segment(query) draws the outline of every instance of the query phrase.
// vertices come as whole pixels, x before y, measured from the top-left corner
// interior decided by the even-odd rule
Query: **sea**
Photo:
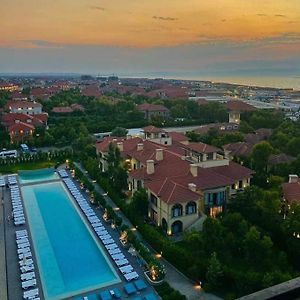
[[[198,76],[196,77],[181,77],[177,79],[203,80],[207,80],[215,82],[221,82],[228,83],[245,85],[252,86],[268,87],[277,88],[292,89],[300,91],[300,76],[221,76],[223,77],[213,76],[210,77],[206,76],[202,77]]]

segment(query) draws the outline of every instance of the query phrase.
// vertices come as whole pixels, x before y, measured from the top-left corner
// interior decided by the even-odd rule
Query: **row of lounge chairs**
[[[35,269],[30,246],[30,243],[27,230],[25,229],[23,230],[17,230],[16,235],[17,253],[19,260],[19,265],[21,274],[20,275],[22,289],[26,291],[23,292],[23,299],[30,300],[39,300],[39,291],[36,287],[37,283],[36,277],[34,269]]]
[[[10,187],[10,192],[12,207],[13,209],[12,214],[14,221],[14,225],[16,226],[20,226],[25,224],[25,218],[23,206],[21,199],[21,196],[19,187],[16,185]]]
[[[122,252],[119,247],[98,218],[95,213],[81,193],[70,178],[63,179],[70,192],[73,196],[83,212],[90,223],[92,227],[104,246],[114,262],[127,281],[130,281],[138,278],[139,276]]]
[[[17,184],[17,177],[14,175],[10,175],[7,177],[8,183],[9,184],[7,185],[12,186]]]
[[[58,171],[59,176],[62,178],[67,178],[68,176],[68,174],[66,170],[64,169],[62,169]]]

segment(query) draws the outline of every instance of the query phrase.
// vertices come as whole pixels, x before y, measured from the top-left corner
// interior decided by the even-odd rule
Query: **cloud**
[[[275,14],[274,16],[276,17],[285,18],[288,16],[281,14]]]
[[[89,8],[93,10],[103,11],[107,10],[103,7],[99,6],[90,6]]]
[[[264,17],[268,16],[266,15],[268,14],[260,13],[258,14],[257,15],[257,16]]]
[[[152,18],[157,20],[166,21],[174,21],[178,20],[178,18],[172,17],[157,16],[153,16]]]

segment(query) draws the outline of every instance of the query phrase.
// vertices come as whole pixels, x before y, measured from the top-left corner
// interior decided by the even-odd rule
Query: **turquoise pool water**
[[[56,172],[55,173],[53,168],[46,168],[48,169],[43,169],[28,171],[19,171],[19,181],[21,184],[36,183],[44,181],[49,181],[59,179],[59,175]]]
[[[120,282],[119,278],[89,227],[64,186],[60,180],[55,182],[31,185],[26,185],[21,188],[32,237],[41,277],[45,299],[60,299],[96,289],[105,286]]]

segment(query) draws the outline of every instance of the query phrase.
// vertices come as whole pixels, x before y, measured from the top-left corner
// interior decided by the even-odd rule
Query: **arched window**
[[[197,206],[195,202],[192,201],[190,202],[186,205],[186,215],[188,215],[195,214],[197,209]]]
[[[179,221],[175,221],[172,225],[171,227],[172,233],[173,234],[177,234],[182,232],[183,230],[183,226],[182,222],[178,220]]]
[[[173,206],[172,209],[172,217],[178,217],[182,216],[183,208],[182,210],[182,206],[181,204],[177,204]]]

